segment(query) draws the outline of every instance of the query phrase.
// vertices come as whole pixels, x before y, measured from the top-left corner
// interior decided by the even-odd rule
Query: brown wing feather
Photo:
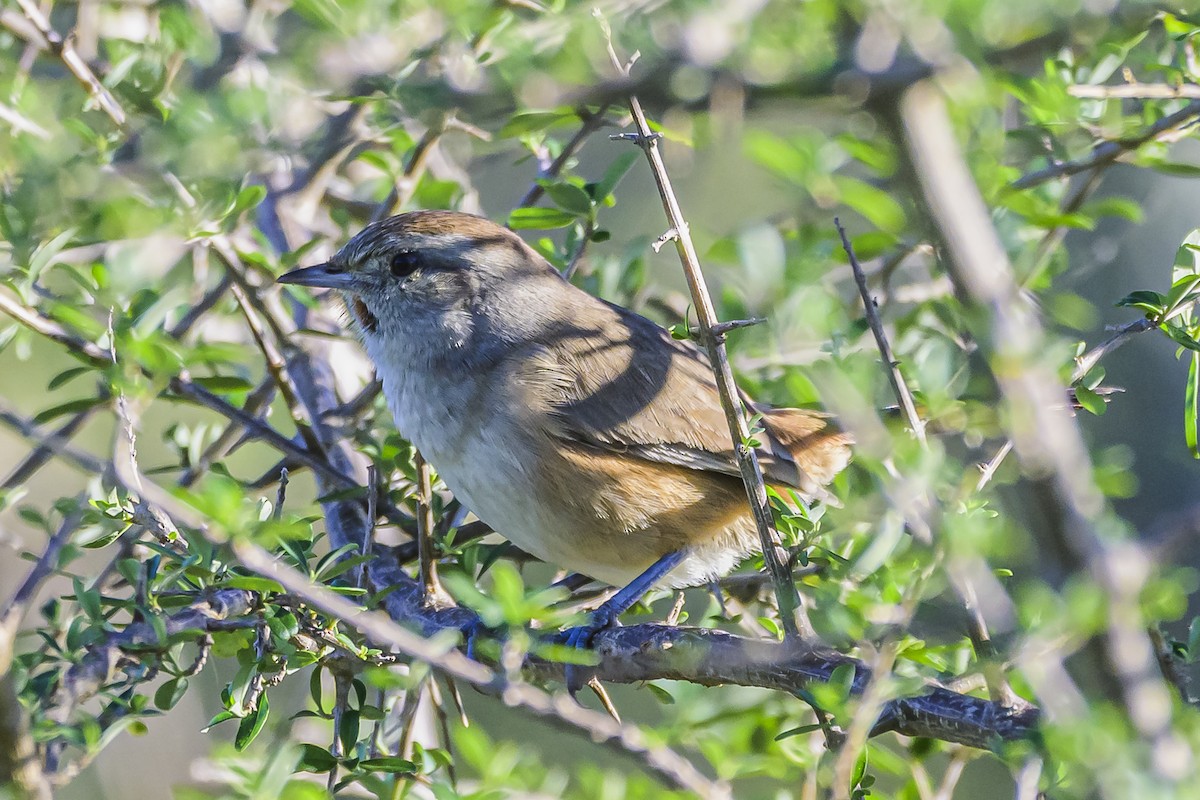
[[[739,476],[730,441],[729,431],[707,357],[691,343],[674,340],[667,331],[645,318],[611,304],[585,303],[569,326],[550,334],[527,361],[533,370],[526,376],[561,425],[556,434],[565,439],[651,461]],[[848,461],[848,437],[832,428],[828,415],[797,409],[772,409],[764,412],[767,445],[758,453],[769,483],[794,487],[810,492],[830,480]]]

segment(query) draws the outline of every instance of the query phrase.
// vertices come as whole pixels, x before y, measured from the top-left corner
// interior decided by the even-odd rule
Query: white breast
[[[368,351],[376,363],[387,401],[399,431],[421,451],[456,497],[488,525],[526,551],[542,559],[576,569],[553,550],[554,510],[539,503],[533,460],[536,432],[496,398],[488,397],[469,380],[442,372],[433,373],[403,368],[393,357],[368,343]]]

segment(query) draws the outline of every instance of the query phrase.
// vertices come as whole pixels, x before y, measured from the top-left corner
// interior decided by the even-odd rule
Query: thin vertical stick
[[[417,474],[416,492],[419,566],[419,575],[422,587],[423,602],[427,604],[438,602],[444,594],[439,582],[433,538],[434,523],[432,509],[432,483],[429,465],[418,450],[413,456]]]
[[[855,254],[845,230],[836,217],[834,223],[850,262],[852,270],[864,307],[866,317],[885,365],[889,380],[910,428],[919,442],[925,443],[925,423],[918,415],[912,395],[902,374],[885,332],[873,298],[870,292],[865,274]]]
[[[765,568],[771,579],[779,606],[782,625],[787,636],[815,637],[815,633],[804,615],[799,595],[787,565],[787,557],[775,528],[761,468],[754,449],[747,444],[750,432],[742,411],[738,393],[722,335],[712,331],[718,320],[689,230],[668,176],[658,145],[661,135],[653,132],[636,96],[630,95],[628,101],[637,133],[613,137],[635,142],[646,155],[670,225],[668,237],[674,240],[697,314],[700,339],[708,353],[732,439],[734,454],[746,488],[760,540]],[[602,19],[610,57],[616,69],[627,77],[629,68],[622,65],[613,48],[610,29]]]

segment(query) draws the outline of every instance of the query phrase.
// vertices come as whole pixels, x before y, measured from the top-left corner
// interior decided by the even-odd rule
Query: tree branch
[[[1200,116],[1200,100],[1195,100],[1174,113],[1166,116],[1137,135],[1123,139],[1107,141],[1096,146],[1089,157],[1080,160],[1060,162],[1027,174],[1013,182],[1009,187],[1015,190],[1024,190],[1057,178],[1066,177],[1114,162],[1122,156],[1159,137],[1194,124]]]

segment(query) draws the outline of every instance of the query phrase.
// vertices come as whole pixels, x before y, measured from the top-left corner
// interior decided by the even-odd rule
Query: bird
[[[536,558],[619,588],[567,641],[581,647],[656,586],[679,588],[713,582],[761,547],[710,363],[693,341],[678,340],[654,321],[577,288],[514,232],[483,217],[452,211],[421,209],[368,224],[326,263],[294,270],[277,278],[282,283],[339,290],[350,321],[373,363],[398,430],[422,453],[457,499],[494,530]],[[810,409],[753,407],[761,416],[758,455],[767,483],[813,499],[849,463],[852,440],[828,414]]]

